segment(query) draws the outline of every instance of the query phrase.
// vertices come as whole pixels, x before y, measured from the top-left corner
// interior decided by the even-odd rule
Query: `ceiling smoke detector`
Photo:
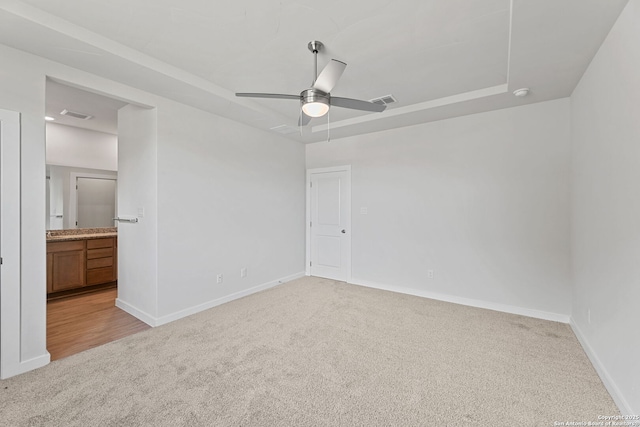
[[[71,117],[82,120],[88,120],[92,118],[94,116],[76,112],[74,112],[67,109],[65,109],[59,114],[69,117]]]
[[[513,94],[517,97],[524,97],[528,95],[530,91],[530,89],[528,88],[522,88],[514,91]]]

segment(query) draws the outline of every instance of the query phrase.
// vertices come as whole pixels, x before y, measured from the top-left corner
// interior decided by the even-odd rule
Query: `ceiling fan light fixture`
[[[316,118],[324,116],[329,110],[329,106],[325,99],[323,102],[321,99],[317,101],[311,102],[303,104],[302,109],[307,116]]]
[[[303,111],[307,116],[316,118],[324,116],[329,110],[329,98],[327,94],[318,90],[313,89],[309,89],[302,92],[301,97]]]

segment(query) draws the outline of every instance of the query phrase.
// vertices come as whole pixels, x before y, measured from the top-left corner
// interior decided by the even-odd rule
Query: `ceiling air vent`
[[[398,102],[397,101],[393,96],[394,95],[387,95],[382,97],[371,99],[370,102],[380,105],[386,105],[394,103]]]
[[[283,124],[283,125],[276,126],[272,128],[270,128],[270,130],[283,134],[290,134],[296,132],[298,132],[298,128]]]
[[[69,111],[71,110],[64,109],[60,114],[65,116],[72,117],[77,119],[86,120],[91,119],[93,116],[77,112]]]

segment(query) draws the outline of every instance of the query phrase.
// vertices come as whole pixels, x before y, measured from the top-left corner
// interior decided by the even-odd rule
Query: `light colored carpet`
[[[7,426],[319,426],[387,425],[409,426],[552,426],[555,421],[596,421],[598,415],[620,414],[568,325],[381,291],[318,278],[303,278],[172,323],[55,362],[38,370],[0,382],[0,424]]]

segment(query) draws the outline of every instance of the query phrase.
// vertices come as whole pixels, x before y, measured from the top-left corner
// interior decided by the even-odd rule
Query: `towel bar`
[[[137,223],[139,222],[138,218],[124,218],[116,217],[118,218],[113,218],[114,221],[130,223]]]

